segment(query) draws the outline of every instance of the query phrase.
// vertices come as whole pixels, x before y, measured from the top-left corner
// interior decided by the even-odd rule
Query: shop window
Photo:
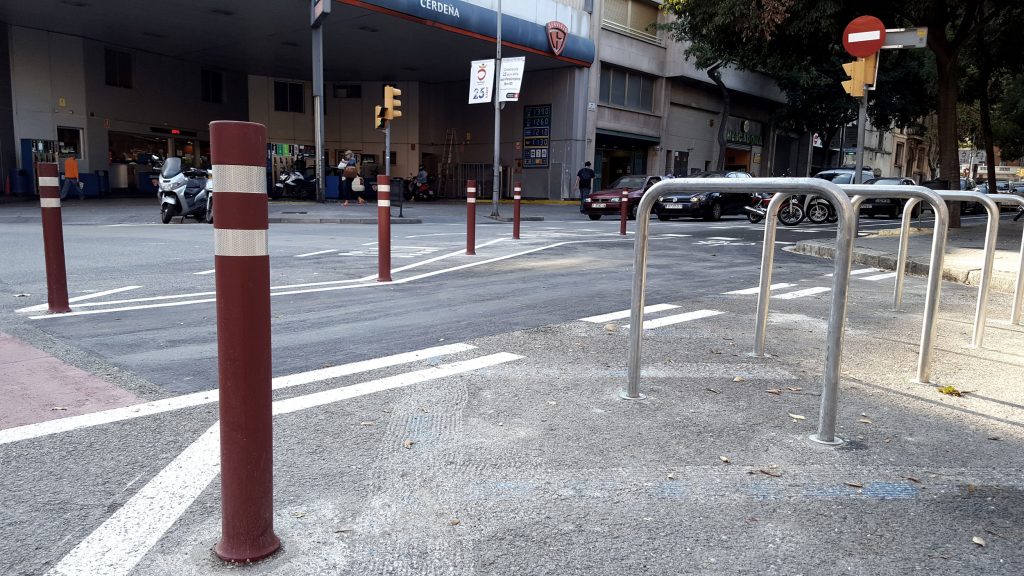
[[[606,0],[602,22],[603,27],[651,42],[660,43],[658,32],[655,26],[658,19],[658,5],[648,0]]]
[[[82,132],[80,128],[57,127],[57,132],[59,152],[60,156],[64,157],[73,156],[80,159],[82,158]]]
[[[203,69],[201,72],[201,97],[202,101],[218,104],[224,104],[224,80],[222,72],[213,70]]]
[[[300,113],[304,113],[304,89],[302,83],[274,81],[274,107],[275,111]]]
[[[107,48],[105,51],[105,81],[107,85],[116,87],[129,88],[133,88],[132,63],[132,57],[130,53],[120,51]]]
[[[650,76],[636,72],[602,64],[600,82],[599,101],[604,104],[649,112],[653,111],[654,78]]]

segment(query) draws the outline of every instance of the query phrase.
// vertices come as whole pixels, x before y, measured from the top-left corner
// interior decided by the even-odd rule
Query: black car
[[[726,194],[704,191],[688,193],[675,193],[662,197],[654,206],[654,212],[660,220],[664,221],[679,217],[686,217],[703,218],[707,220],[718,220],[724,215],[745,213],[744,207],[748,205],[751,197],[741,194]],[[747,179],[752,178],[751,174],[741,171],[707,171],[691,177],[698,178],[734,178]]]
[[[888,198],[869,198],[864,200],[860,207],[860,212],[874,218],[877,214],[884,214],[891,218],[898,218],[906,199]],[[892,186],[893,185],[907,185],[912,186],[917,185],[913,179],[904,177],[880,177],[867,180],[863,184]]]

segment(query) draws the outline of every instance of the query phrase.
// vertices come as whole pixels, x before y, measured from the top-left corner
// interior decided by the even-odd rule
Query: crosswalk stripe
[[[644,320],[643,327],[645,330],[658,328],[666,326],[724,314],[724,312],[715,310],[698,310],[690,312],[657,318],[650,320]],[[625,328],[630,327],[627,324]]]
[[[580,319],[580,321],[595,323],[603,323],[615,320],[629,317],[631,313],[630,309]],[[670,304],[657,304],[644,307],[643,312],[645,314],[653,313],[672,309],[679,308],[679,306]]]
[[[153,415],[176,410],[218,402],[219,398],[218,390],[214,389],[118,408],[30,424],[0,431],[0,445],[38,437]],[[397,365],[475,349],[472,345],[457,343],[336,366],[295,374],[277,377],[272,380],[272,386],[275,390],[374,370]]]
[[[828,292],[832,289],[828,287],[813,287],[815,288],[810,288],[787,293],[779,294],[772,297],[783,300],[794,299],[821,293]]]
[[[854,276],[872,273],[880,272],[883,270],[876,268],[867,268],[863,269],[851,270],[850,275]],[[831,273],[824,275],[827,277],[831,277],[834,275]]]
[[[890,272],[886,273],[880,274],[864,277],[860,279],[870,281],[877,281],[896,277],[898,273],[894,272]]]
[[[745,289],[735,290],[723,293],[725,295],[746,295],[759,293],[760,287],[754,287]],[[776,290],[783,289],[795,286],[795,284],[787,283],[779,283],[770,285],[769,290]]]

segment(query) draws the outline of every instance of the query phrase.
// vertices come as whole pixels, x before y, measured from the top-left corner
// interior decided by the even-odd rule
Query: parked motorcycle
[[[1024,206],[1019,206],[1018,209],[1017,214],[1014,216],[1013,221],[1017,221],[1018,220],[1023,216],[1024,216]]]
[[[807,220],[815,224],[820,224],[837,221],[838,219],[834,208],[829,201],[822,197],[815,195],[808,195],[805,200],[803,208]]]
[[[778,212],[778,219],[780,223],[786,226],[795,226],[804,220],[806,216],[803,206],[803,197],[800,195],[791,195],[783,203]]]
[[[750,203],[743,208],[747,211],[747,216],[749,221],[756,224],[765,218],[767,211],[767,207],[773,194],[757,192],[751,194]]]
[[[158,183],[158,189],[161,205],[161,221],[167,225],[174,216],[191,217],[212,223],[213,183],[212,173],[205,170],[189,168],[184,170],[179,157],[169,157],[163,162]]]
[[[306,171],[292,170],[281,172],[270,194],[271,198],[275,199],[284,197],[288,198],[307,199],[316,197],[316,192],[317,180],[314,176],[305,174]]]

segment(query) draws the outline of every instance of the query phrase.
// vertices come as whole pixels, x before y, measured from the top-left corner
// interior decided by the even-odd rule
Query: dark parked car
[[[661,181],[662,177],[653,175],[625,175],[616,180],[610,187],[591,194],[584,202],[586,215],[592,220],[598,220],[604,215],[612,215],[617,217],[620,213],[623,191],[628,192],[628,219],[635,219],[637,206],[644,192],[654,184]]]
[[[678,217],[699,217],[708,220],[719,220],[723,215],[732,214],[745,214],[744,206],[749,205],[751,199],[748,195],[738,194],[723,194],[716,192],[699,191],[690,193],[675,193],[661,198],[652,209],[659,219],[663,221]],[[733,178],[748,179],[753,177],[748,173],[740,171],[719,172],[710,171],[701,173],[692,177],[701,178]]]
[[[885,214],[891,218],[898,218],[906,199],[888,198],[870,198],[861,203],[860,212],[871,217],[881,214]],[[912,186],[917,185],[913,179],[904,177],[881,177],[867,180],[863,184],[892,186],[893,185],[907,185]]]

